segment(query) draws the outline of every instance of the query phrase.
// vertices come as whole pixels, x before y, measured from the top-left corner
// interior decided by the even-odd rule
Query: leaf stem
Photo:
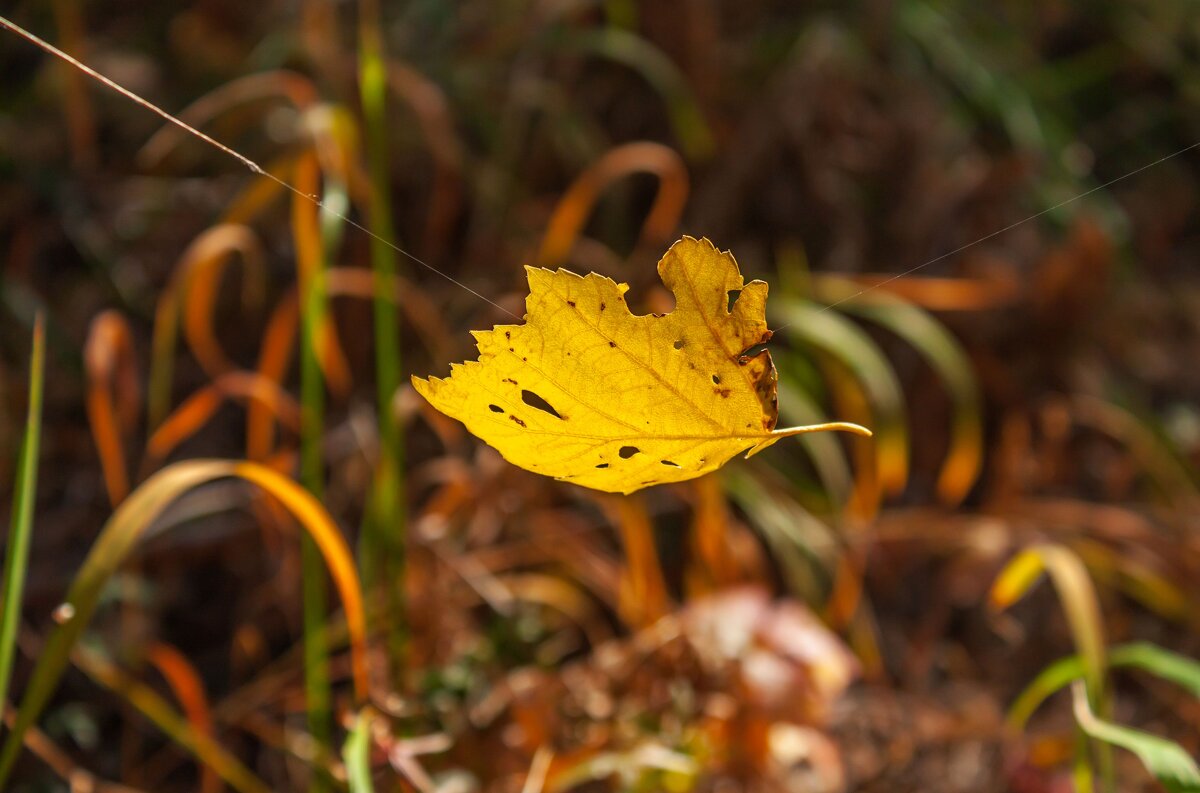
[[[771,437],[788,437],[816,432],[833,431],[843,431],[866,437],[872,437],[872,431],[858,424],[850,422],[829,422],[824,423],[772,430]]]

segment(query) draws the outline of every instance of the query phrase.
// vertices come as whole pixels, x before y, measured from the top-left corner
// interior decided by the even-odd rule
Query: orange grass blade
[[[320,503],[297,483],[276,472],[254,463],[217,460],[201,460],[178,463],[159,471],[125,499],[102,530],[70,588],[60,612],[67,617],[48,637],[38,663],[28,683],[15,722],[0,751],[0,790],[4,787],[18,754],[25,730],[35,723],[56,688],[72,650],[97,609],[104,586],[164,510],[181,495],[214,480],[235,477],[257,484],[284,505],[299,521],[322,553],[341,598],[350,637],[352,673],[356,698],[361,702],[367,695],[366,637],[364,608],[358,575],[347,542]]]
[[[265,257],[257,236],[246,226],[221,222],[200,234],[188,247],[177,262],[170,282],[160,297],[156,311],[153,335],[151,369],[148,390],[149,427],[156,429],[168,410],[179,321],[183,313],[185,335],[195,357],[210,378],[235,367],[217,342],[213,328],[212,311],[218,285],[224,269],[234,254],[241,254],[246,274],[243,300],[247,304],[260,302],[265,288]]]
[[[147,443],[145,468],[152,470],[181,443],[196,433],[216,412],[225,401],[231,399],[258,406],[276,421],[294,431],[300,431],[300,408],[295,399],[271,380],[252,372],[233,371],[222,375],[214,382],[198,390],[182,403],[152,434]]]
[[[661,144],[652,142],[635,142],[613,148],[577,177],[559,202],[547,226],[538,257],[538,264],[549,269],[565,263],[601,193],[616,181],[631,174],[648,173],[659,177],[659,188],[642,228],[641,242],[648,243],[665,241],[672,235],[678,223],[689,192],[689,180],[686,166],[675,151]]]
[[[140,401],[138,380],[135,366],[131,332],[127,323],[116,311],[101,312],[91,323],[84,351],[84,361],[88,379],[87,411],[94,440],[99,455],[110,503],[116,507],[129,493],[129,477],[123,439],[132,429]]]
[[[263,338],[257,366],[258,375],[265,380],[280,384],[285,377],[298,334],[299,309],[297,292],[293,289],[280,299],[269,320]],[[253,461],[262,461],[271,455],[274,442],[274,425],[269,411],[257,402],[252,402],[247,408],[247,458]]]
[[[146,660],[155,667],[167,682],[182,707],[184,715],[194,732],[215,741],[210,708],[202,679],[196,669],[180,651],[171,645],[161,642],[153,642],[145,653]],[[209,764],[200,762],[200,793],[216,793],[221,790],[220,778]]]
[[[193,353],[209,377],[214,377],[235,367],[216,339],[214,313],[215,302],[223,272],[235,253],[241,253],[244,273],[244,304],[249,308],[261,303],[266,284],[266,263],[262,247],[253,231],[244,226],[218,225],[206,231],[195,244],[198,249],[191,254],[195,257],[186,266],[179,296],[183,311],[184,334]]]
[[[952,402],[954,411],[951,419],[949,447],[938,476],[937,491],[942,502],[952,507],[962,502],[978,477],[983,461],[982,399],[970,359],[948,330],[923,311],[887,293],[857,295],[851,281],[827,276],[814,279],[817,297],[837,303],[844,312],[865,318],[887,329],[905,341],[923,357],[940,378]]]
[[[641,496],[623,496],[599,497],[602,506],[617,526],[625,552],[626,562],[620,586],[619,610],[626,624],[634,628],[648,626],[670,612],[668,594],[654,540],[653,525]]]
[[[688,594],[696,596],[735,585],[740,577],[740,571],[731,542],[731,518],[720,478],[714,474],[695,479],[691,486],[694,501],[691,529],[691,543],[697,558],[693,583],[703,586]]]
[[[1000,274],[986,278],[951,278],[907,275],[899,278],[888,274],[831,275],[822,273],[812,275],[813,285],[819,294],[828,290],[839,293],[829,301],[839,303],[877,292],[898,297],[909,303],[931,311],[981,311],[1003,307],[1014,303],[1020,296],[1020,284],[1016,279],[1005,277]]]
[[[71,652],[72,661],[93,680],[128,702],[172,740],[194,755],[203,767],[241,793],[271,793],[270,788],[208,734],[195,729],[189,720],[178,714],[162,697],[96,652],[78,647]]]

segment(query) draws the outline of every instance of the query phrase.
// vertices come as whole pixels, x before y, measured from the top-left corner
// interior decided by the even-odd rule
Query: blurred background
[[[0,30],[0,480],[7,517],[26,417],[35,313],[45,316],[46,354],[40,464],[7,717],[11,790],[546,791],[1039,791],[1161,789],[1134,755],[1081,739],[1065,677],[1038,677],[1050,662],[1080,652],[1095,714],[1200,750],[1200,706],[1147,661],[1200,656],[1200,268],[1200,150],[1200,70],[1200,6],[1183,0],[1088,2],[610,0],[15,2],[3,14],[266,168],[261,175],[9,32]],[[768,280],[782,422],[859,421],[876,437],[807,436],[695,481],[614,498],[518,470],[417,397],[407,382],[476,356],[470,333],[522,314],[526,264],[594,271],[628,283],[635,312],[671,306],[653,265],[683,232],[732,250],[747,278]],[[198,458],[242,459],[297,480],[323,504],[322,517],[294,520],[292,490],[203,476]],[[334,535],[343,538],[355,563],[329,573]],[[81,566],[91,551],[115,561],[102,575]]]

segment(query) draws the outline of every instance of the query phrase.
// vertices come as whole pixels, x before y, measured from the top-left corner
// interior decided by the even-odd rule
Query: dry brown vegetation
[[[26,579],[4,593],[16,650],[0,750],[0,788],[24,791],[326,790],[509,791],[1060,791],[1095,783],[1097,789],[1157,789],[1137,757],[1079,733],[1089,714],[1169,738],[1194,758],[1200,748],[1200,625],[1200,367],[1197,189],[1195,94],[1200,15],[1188,2],[985,4],[915,0],[802,6],[788,2],[332,2],[154,4],[15,3],[4,14],[263,166],[259,174],[3,29],[0,33],[0,390],[0,480],[14,507],[5,557]],[[473,356],[469,333],[521,315],[525,263],[597,272],[628,282],[635,310],[669,309],[652,264],[681,232],[733,249],[746,276],[768,280],[781,413],[793,425],[835,418],[871,426],[874,439],[809,435],[695,481],[612,497],[520,471],[421,400],[406,382]],[[39,356],[28,353],[37,315],[44,320],[46,359],[36,498],[22,497],[21,441]],[[1080,693],[1021,694],[1049,663],[1076,652]],[[25,506],[33,521],[27,566],[19,542]]]

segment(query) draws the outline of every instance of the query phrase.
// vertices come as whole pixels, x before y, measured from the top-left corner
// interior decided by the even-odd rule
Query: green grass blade
[[[358,714],[343,746],[343,761],[345,765],[350,793],[374,793],[370,764],[370,728],[371,722],[368,709]]]
[[[395,240],[389,172],[387,113],[387,79],[379,0],[359,0],[359,80],[371,191],[369,216],[374,235],[371,240],[371,262],[377,280],[374,304],[374,337],[380,453],[360,539],[360,562],[367,591],[385,590],[384,609],[380,622],[389,626],[386,635],[393,675],[402,668],[405,646],[404,620],[406,503],[404,491],[404,440],[395,418],[392,402],[401,382],[400,328],[395,304],[389,291],[398,270],[396,251],[384,240]]]
[[[325,235],[313,207],[297,197],[293,204],[292,227],[296,242],[300,308],[300,385],[301,407],[300,448],[300,481],[309,492],[319,499],[323,491],[324,467],[322,449],[325,403],[325,387],[319,360],[322,329],[326,314],[323,273],[326,265]],[[305,700],[308,726],[320,752],[332,752],[332,699],[328,653],[323,639],[328,597],[324,571],[314,542],[305,537],[301,543],[301,557]],[[320,181],[315,159],[305,163],[300,176],[313,187]],[[332,789],[332,778],[318,768],[311,789],[318,793]]]
[[[838,549],[836,536],[832,528],[810,513],[785,489],[768,487],[769,478],[760,472],[749,473],[742,469],[730,469],[723,474],[723,482],[731,500],[744,510],[771,550],[771,556],[779,564],[782,575],[789,589],[800,598],[810,603],[821,602],[827,582],[822,572],[832,566]]]
[[[915,349],[938,375],[951,399],[953,408],[949,448],[937,482],[938,495],[944,503],[955,505],[965,498],[983,466],[982,411],[981,398],[971,363],[965,352],[948,330],[924,310],[891,296],[877,292],[855,300],[849,300],[838,306],[842,311],[868,319],[896,334]],[[842,300],[847,297],[846,290],[827,290],[828,294],[818,293],[823,299]],[[857,288],[847,283],[847,288],[852,295]]]
[[[0,591],[3,600],[0,615],[0,706],[6,703],[14,656],[31,536],[39,451],[44,379],[45,340],[43,316],[39,315],[35,321],[30,369],[29,399],[25,434],[21,446],[17,469],[13,508],[5,557],[3,582]]]
[[[989,598],[992,609],[1003,610],[1024,597],[1045,572],[1053,583],[1082,662],[1082,673],[1091,706],[1106,718],[1112,712],[1107,672],[1108,664],[1102,617],[1096,592],[1085,566],[1077,554],[1062,545],[1042,544],[1027,549],[1016,555],[995,578]],[[1095,747],[1103,789],[1109,791],[1115,790],[1115,775],[1112,750],[1103,742],[1096,742]],[[1077,751],[1076,773],[1081,774],[1088,761],[1086,752]]]
[[[1099,719],[1092,711],[1084,685],[1080,680],[1072,684],[1075,717],[1079,727],[1092,739],[1125,749],[1135,754],[1147,769],[1172,793],[1195,793],[1200,790],[1200,769],[1183,748],[1173,742],[1154,735]]]
[[[661,50],[639,35],[617,27],[609,27],[569,33],[553,43],[565,51],[588,52],[624,65],[638,73],[664,100],[673,130],[685,154],[692,160],[706,160],[713,154],[715,144],[712,132],[683,73]]]
[[[853,476],[845,453],[834,433],[810,433],[797,439],[810,458],[820,481],[832,500],[839,508],[845,505],[853,488]],[[781,358],[778,388],[779,411],[785,427],[827,422],[831,419],[822,411],[815,400],[808,395],[791,374],[795,369],[795,362]]]
[[[1147,642],[1137,642],[1124,645],[1114,649],[1110,656],[1110,665],[1137,668],[1183,687],[1196,697],[1200,699],[1200,661],[1175,653]]]
[[[1050,696],[1084,675],[1084,665],[1080,655],[1073,655],[1058,660],[1045,667],[1021,693],[1010,708],[1007,718],[1008,724],[1016,731],[1022,730],[1034,712]]]
[[[784,298],[774,304],[772,326],[784,325],[787,337],[795,343],[830,356],[850,371],[867,395],[873,416],[871,427],[875,434],[875,445],[879,462],[879,475],[885,491],[894,492],[903,488],[908,476],[909,444],[904,396],[896,374],[878,347],[868,335],[845,318],[808,301]]]
[[[1200,662],[1146,642],[1137,642],[1113,647],[1109,652],[1108,663],[1110,667],[1136,668],[1178,685],[1200,699]],[[1085,674],[1083,662],[1079,655],[1073,655],[1058,660],[1046,667],[1021,693],[1010,708],[1007,721],[1015,730],[1021,730],[1035,711],[1050,696]]]

